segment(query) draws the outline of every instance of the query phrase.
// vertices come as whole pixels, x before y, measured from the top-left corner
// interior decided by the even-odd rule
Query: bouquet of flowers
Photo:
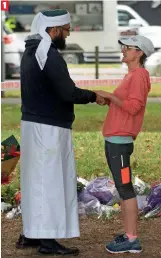
[[[9,182],[10,177],[9,177],[12,172],[15,168],[19,160],[20,156],[20,146],[18,142],[14,136],[12,134],[10,137],[5,140],[1,143],[1,184],[8,184]]]

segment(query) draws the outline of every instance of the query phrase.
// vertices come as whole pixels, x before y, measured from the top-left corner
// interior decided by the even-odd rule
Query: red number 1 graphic
[[[7,1],[1,1],[1,10],[4,11],[8,11],[9,6],[9,2]]]

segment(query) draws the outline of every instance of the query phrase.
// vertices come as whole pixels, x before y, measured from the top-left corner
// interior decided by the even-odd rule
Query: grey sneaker
[[[106,245],[106,250],[111,253],[127,253],[125,252],[134,253],[139,253],[143,250],[142,249],[140,242],[138,238],[133,241],[129,241],[128,237],[124,234],[125,235],[120,235],[116,237],[115,237],[113,241]]]

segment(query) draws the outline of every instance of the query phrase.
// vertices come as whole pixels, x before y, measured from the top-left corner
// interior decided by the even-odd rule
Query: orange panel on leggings
[[[130,171],[129,167],[125,167],[127,168],[122,168],[121,171],[121,176],[122,182],[123,184],[127,184],[130,183]]]

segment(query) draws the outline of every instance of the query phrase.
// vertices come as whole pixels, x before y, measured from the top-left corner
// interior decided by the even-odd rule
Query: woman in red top
[[[97,91],[97,94],[107,99],[109,107],[108,113],[103,128],[103,134],[105,138],[105,151],[108,164],[113,176],[117,190],[118,190],[121,200],[121,209],[123,217],[125,233],[116,237],[113,241],[106,245],[107,252],[116,253],[125,253],[123,252],[137,253],[141,252],[142,248],[139,240],[137,237],[137,222],[138,210],[135,192],[133,186],[131,178],[130,156],[133,152],[133,143],[141,129],[144,116],[148,93],[150,89],[150,79],[149,74],[144,67],[145,59],[151,55],[154,51],[154,47],[151,41],[145,37],[139,35],[119,40],[122,48],[123,57],[122,61],[126,63],[128,67],[128,74],[126,75],[121,83],[112,94],[107,92]]]

